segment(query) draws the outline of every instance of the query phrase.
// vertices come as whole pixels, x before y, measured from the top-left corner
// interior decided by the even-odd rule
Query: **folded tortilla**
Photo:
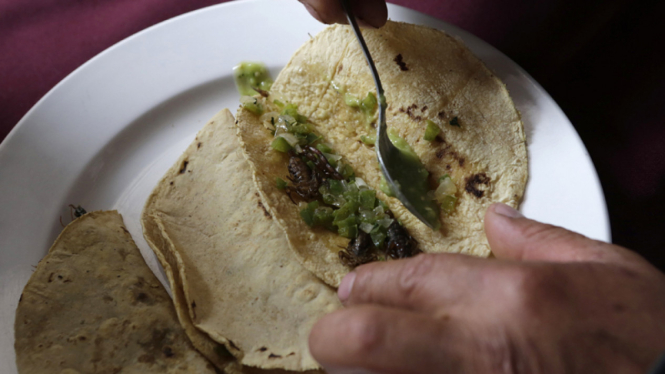
[[[175,165],[169,170],[148,199],[142,217],[145,237],[165,268],[175,295],[175,301],[183,323],[195,326],[203,340],[207,338],[224,345],[247,373],[248,367],[297,371],[314,370],[320,368],[308,351],[307,342],[309,331],[318,318],[329,312],[341,307],[335,291],[301,266],[289,248],[284,234],[265,207],[253,182],[251,170],[239,147],[234,119],[229,110],[223,110],[207,123]]]
[[[194,349],[178,321],[168,294],[146,264],[117,211],[88,213],[69,224],[58,237],[47,255],[38,265],[22,293],[16,313],[15,328],[15,345],[18,373],[215,373],[214,367]]]
[[[345,105],[345,95],[349,94],[361,99],[375,89],[366,61],[350,27],[339,25],[328,27],[300,48],[274,82],[270,99],[297,104],[299,113],[309,118],[315,129],[370,187],[374,188],[425,252],[447,252],[489,256],[490,250],[483,228],[484,212],[491,203],[500,202],[517,207],[523,196],[527,179],[527,156],[523,124],[504,84],[458,40],[441,31],[421,26],[389,21],[382,29],[364,29],[363,33],[382,81],[388,106],[386,124],[412,147],[429,172],[432,184],[448,173],[458,189],[456,210],[450,214],[441,213],[441,229],[433,231],[408,212],[397,199],[389,197],[380,191],[380,174],[374,147],[363,144],[360,137],[369,133],[369,126],[374,125],[360,110]],[[284,192],[277,189],[274,178],[287,179],[287,158],[270,148],[271,135],[259,117],[245,110],[238,113],[240,141],[252,167],[261,196],[276,220],[282,224],[292,248],[303,265],[327,283],[336,287],[349,269],[340,263],[337,254],[349,241],[323,229],[308,227],[299,216],[298,209]],[[432,121],[442,130],[436,140],[429,142],[423,139],[428,120]]]

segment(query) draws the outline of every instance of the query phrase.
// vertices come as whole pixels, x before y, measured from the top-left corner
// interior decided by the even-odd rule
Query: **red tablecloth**
[[[394,2],[426,13],[457,25],[479,36],[502,50],[530,72],[552,95],[570,117],[588,148],[600,175],[608,202],[615,241],[640,251],[661,267],[665,267],[665,256],[661,248],[665,240],[665,135],[665,66],[659,56],[663,55],[665,30],[659,17],[665,13],[665,2],[634,2],[627,0],[589,0],[581,2],[570,0],[464,0],[395,0]],[[0,0],[0,141],[28,110],[51,88],[84,62],[115,43],[149,26],[183,13],[220,2],[208,0]]]

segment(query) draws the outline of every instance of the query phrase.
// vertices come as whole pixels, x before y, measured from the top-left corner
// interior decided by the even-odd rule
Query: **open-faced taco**
[[[490,203],[501,202],[517,207],[523,195],[527,178],[527,153],[522,122],[504,84],[458,40],[443,32],[425,27],[389,21],[382,29],[365,29],[363,33],[382,80],[388,105],[387,120],[394,144],[421,160],[431,192],[428,196],[440,206],[440,226],[433,231],[407,211],[382,182],[373,144],[375,135],[377,98],[373,95],[374,85],[366,61],[351,29],[340,25],[329,27],[301,47],[275,81],[269,94],[263,91],[251,100],[246,98],[237,116],[239,136],[265,204],[284,229],[291,246],[304,266],[330,285],[337,286],[343,277],[354,265],[370,260],[405,257],[420,252],[449,252],[488,256],[490,251],[483,229],[483,216]]]

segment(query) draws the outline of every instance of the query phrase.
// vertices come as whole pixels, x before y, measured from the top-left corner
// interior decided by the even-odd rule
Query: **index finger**
[[[387,8],[385,0],[358,0],[352,2],[353,9],[360,24],[377,28],[383,26],[387,20]],[[345,13],[342,8],[339,0],[298,0],[304,5],[311,15],[321,22],[328,24],[336,23],[340,23],[344,24],[348,23]]]
[[[344,278],[337,293],[345,305],[366,304],[370,303],[435,314],[442,308],[448,309],[453,305],[468,301],[470,296],[485,288],[483,284],[492,277],[487,269],[501,265],[496,261],[490,261],[457,254],[420,254],[414,258],[380,263],[373,263],[361,266]]]

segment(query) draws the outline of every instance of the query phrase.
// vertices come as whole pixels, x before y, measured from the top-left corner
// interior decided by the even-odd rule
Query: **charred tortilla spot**
[[[259,351],[264,352],[267,350],[267,347],[261,347],[259,350]]]
[[[428,106],[426,105],[421,108],[421,112],[425,112],[428,108]]]
[[[270,214],[260,200],[258,203],[258,206],[263,210],[264,214],[264,216],[270,219],[272,219],[272,218],[271,214]]]
[[[466,183],[465,190],[476,197],[479,198],[483,197],[485,191],[478,188],[482,185],[489,186],[490,178],[484,173],[478,173],[480,174],[475,174],[471,176],[466,179]]]
[[[438,135],[435,137],[435,141],[441,143],[445,142],[445,140],[440,136],[442,135]]]
[[[175,355],[172,350],[172,348],[167,346],[163,350],[164,355],[168,358],[173,357]]]
[[[338,72],[338,73],[342,71],[343,69],[343,65],[344,64],[340,63],[337,70]]]
[[[197,149],[199,149],[201,147],[202,143],[200,142],[198,142],[197,145]]]
[[[399,67],[401,71],[407,71],[409,70],[405,63],[401,54],[399,54],[395,57],[394,61]]]
[[[277,355],[272,353],[267,357],[270,358],[280,358],[283,356],[279,355]]]
[[[136,301],[140,302],[145,303],[149,301],[149,298],[147,294],[142,292],[139,292],[136,297]]]
[[[414,114],[416,109],[417,111],[418,107],[416,104],[412,104],[406,108],[400,108],[399,111],[403,113],[406,113],[409,117],[415,121],[421,121],[422,117],[418,115]]]
[[[441,111],[437,114],[438,118],[443,119],[445,118],[445,112],[443,111]]]
[[[180,174],[184,174],[186,172],[187,168],[187,167],[189,163],[187,160],[184,160],[179,171]]]
[[[54,273],[50,273],[49,277],[48,278],[47,282],[50,283],[52,282]]]
[[[463,157],[459,157],[461,158],[458,158],[458,162],[461,168],[462,167],[463,167],[465,163],[465,159]]]

